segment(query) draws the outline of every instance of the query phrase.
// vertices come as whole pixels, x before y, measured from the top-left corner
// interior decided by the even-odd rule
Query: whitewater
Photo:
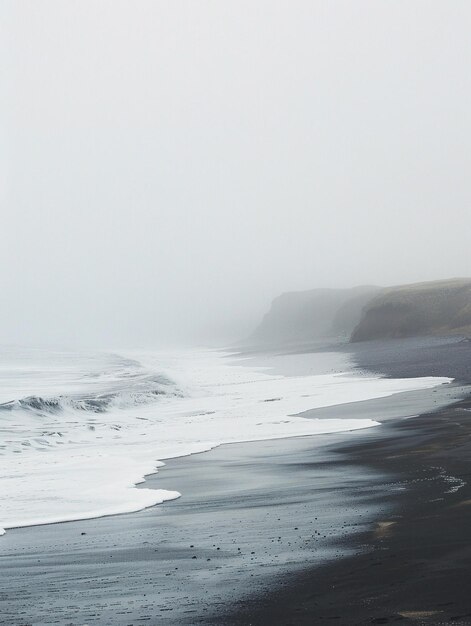
[[[297,376],[285,376],[240,360],[228,353],[206,349],[172,352],[64,352],[9,347],[0,350],[0,534],[10,528],[91,518],[136,511],[179,497],[178,491],[138,487],[148,474],[157,472],[166,459],[203,452],[221,444],[356,430],[376,426],[378,422],[368,419],[308,419],[298,415],[306,410],[389,396],[401,392],[431,388],[452,381],[447,378],[386,379],[372,374],[348,371]]]

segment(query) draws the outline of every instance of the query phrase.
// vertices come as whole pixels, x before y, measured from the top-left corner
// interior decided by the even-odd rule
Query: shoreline
[[[401,488],[382,491],[377,502],[391,510],[363,532],[349,537],[347,542],[356,554],[315,567],[308,567],[288,581],[285,589],[258,598],[245,608],[222,615],[219,623],[230,625],[247,624],[260,625],[268,623],[299,625],[333,623],[349,626],[393,623],[442,625],[471,623],[471,604],[466,578],[471,562],[471,483],[471,414],[471,397],[428,414],[383,425],[383,436],[340,446],[336,451],[346,455],[348,462],[360,467],[367,466],[389,478],[386,484]]]
[[[318,564],[341,555],[331,539],[358,533],[367,522],[365,511],[377,509],[374,503],[360,505],[348,491],[352,467],[336,464],[330,448],[353,437],[363,439],[363,431],[316,435],[221,446],[206,453],[169,461],[162,473],[149,478],[150,486],[180,485],[185,495],[166,506],[157,506],[136,513],[11,530],[1,539],[1,562],[0,623],[22,626],[26,624],[105,624],[166,623],[173,624],[220,623],[220,607],[249,602],[256,592],[268,594],[273,587],[282,588],[285,580],[303,568],[307,557]],[[363,471],[361,478],[368,491],[378,478],[372,471]],[[313,507],[318,511],[315,521],[310,514]],[[304,532],[309,532],[310,542],[306,543]],[[340,553],[347,554],[349,549],[346,545]],[[337,499],[331,497],[334,491],[341,496]]]
[[[350,606],[352,599],[328,588],[343,577],[347,562],[355,572],[372,547],[372,527],[383,520],[382,532],[389,533],[397,528],[393,510],[409,490],[408,480],[417,468],[404,468],[406,477],[391,496],[388,492],[395,469],[383,459],[376,459],[374,451],[403,446],[421,445],[432,436],[426,431],[437,415],[452,415],[456,395],[464,392],[458,385],[451,385],[439,400],[439,411],[405,419],[393,416],[409,402],[411,412],[424,404],[424,395],[407,392],[394,396],[355,404],[363,416],[385,411],[388,418],[379,428],[242,443],[224,444],[208,452],[169,460],[158,474],[150,474],[145,486],[180,490],[184,496],[169,503],[129,514],[9,530],[0,543],[2,591],[0,596],[2,623],[14,626],[57,624],[233,624],[312,624],[334,619],[338,624],[365,624],[371,619],[391,619],[379,611],[360,613],[364,607]],[[312,601],[312,588],[322,589],[325,600],[322,612]],[[347,585],[363,598],[367,596],[351,578]],[[342,615],[334,615],[327,604],[344,606]],[[403,504],[408,511],[415,501],[410,498]],[[405,455],[412,462],[417,455],[408,451]],[[342,407],[347,416],[354,404]]]
[[[180,497],[181,493],[173,489],[146,489],[146,477],[158,472],[166,460],[209,450],[224,443],[257,441],[331,432],[347,432],[377,425],[376,415],[365,416],[355,407],[359,402],[363,411],[374,400],[382,406],[380,399],[393,397],[411,389],[423,397],[426,389],[446,387],[451,379],[446,377],[387,380],[377,375],[353,373],[350,358],[336,354],[316,354],[309,364],[301,358],[297,373],[281,374],[274,369],[285,359],[277,357],[264,367],[254,367],[250,362],[241,366],[235,358],[229,362],[212,351],[185,354],[181,370],[193,367],[202,392],[196,387],[196,392],[137,407],[126,395],[128,381],[123,378],[125,407],[122,411],[101,413],[98,420],[96,411],[54,412],[36,416],[27,410],[9,413],[5,431],[7,448],[2,485],[3,503],[0,526],[6,529],[96,518],[138,511]],[[29,426],[29,434],[15,439],[15,421],[20,423],[23,418]],[[143,355],[143,362],[158,367],[159,354]],[[54,400],[61,406],[74,405],[74,398]],[[39,398],[39,407],[47,405],[48,400]],[[8,426],[13,433],[12,441],[8,441]],[[74,494],[69,490],[72,480],[75,485]],[[67,446],[69,439],[78,445]],[[177,381],[180,369],[176,366]]]
[[[358,468],[367,467],[389,479],[378,499],[379,505],[390,509],[390,514],[372,523],[365,531],[348,538],[347,545],[355,552],[351,556],[319,565],[306,563],[304,570],[287,581],[284,589],[256,598],[250,605],[220,614],[218,623],[228,626],[274,624],[298,626],[335,623],[341,626],[362,626],[366,624],[407,624],[437,626],[456,624],[471,625],[471,602],[466,582],[471,562],[471,342],[447,338],[423,338],[414,340],[372,342],[337,348],[343,351],[352,350],[359,369],[367,368],[387,376],[453,375],[466,393],[464,398],[405,419],[395,418],[382,424],[382,429],[372,429],[362,441],[351,442],[334,449]],[[346,544],[340,540],[339,549]]]
[[[130,355],[96,355],[96,362],[84,364],[102,372],[98,377],[81,374],[83,363],[77,355],[70,356],[78,395],[62,395],[61,376],[47,388],[36,382],[44,396],[23,397],[22,391],[32,384],[27,369],[19,376],[17,393],[4,386],[1,391],[5,397],[19,396],[2,415],[3,440],[2,451],[4,477],[0,484],[3,505],[0,514],[0,526],[5,529],[137,511],[179,496],[175,490],[145,489],[132,488],[161,466],[159,461],[208,450],[221,443],[261,440],[289,436],[351,430],[377,424],[376,420],[350,419],[347,411],[340,420],[333,416],[331,421],[304,418],[301,413],[310,409],[387,396],[400,392],[434,387],[451,379],[434,377],[386,381],[377,376],[346,375],[338,378],[327,369],[321,354],[316,356],[321,375],[305,373],[297,376],[278,375],[230,362],[213,350],[172,354],[146,353],[132,354],[138,359],[130,360]],[[163,393],[155,374],[169,369],[173,372],[174,380],[169,378]],[[111,360],[113,385],[103,373]],[[185,379],[188,384],[187,393],[176,393],[181,385],[185,389]],[[345,361],[341,355],[333,355],[336,361]],[[119,375],[115,372],[116,363],[120,364]],[[57,357],[51,353],[51,363]]]

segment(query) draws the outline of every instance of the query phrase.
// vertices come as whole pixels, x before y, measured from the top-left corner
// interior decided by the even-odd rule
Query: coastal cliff
[[[361,286],[348,289],[315,289],[308,291],[284,293],[273,301],[271,307],[249,340],[253,344],[259,346],[283,346],[311,342],[328,338],[343,338],[355,342],[379,339],[434,335],[471,335],[471,279],[457,278],[383,288],[370,286]]]
[[[273,301],[270,309],[250,338],[251,342],[258,345],[284,345],[316,340],[322,338],[343,336],[348,338],[359,321],[364,307],[379,291],[379,287],[367,286],[360,286],[355,288],[345,289],[334,289],[322,288],[299,292],[284,293]]]
[[[397,338],[414,336],[460,334],[467,335],[471,334],[471,279],[452,279],[405,285],[384,289],[366,304],[358,324],[352,332],[351,342],[356,342],[384,338]]]

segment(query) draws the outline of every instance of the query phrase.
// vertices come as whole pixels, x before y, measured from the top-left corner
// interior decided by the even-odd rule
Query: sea
[[[377,427],[379,423],[371,419],[311,419],[301,415],[307,410],[385,397],[402,392],[427,389],[451,382],[449,378],[420,378],[392,379],[357,370],[344,356],[340,366],[332,367],[332,354],[320,353],[316,356],[321,366],[314,372],[284,375],[277,370],[236,353],[205,348],[169,351],[135,350],[99,351],[78,351],[8,346],[0,349],[0,534],[11,528],[85,519],[136,511],[176,499],[182,495],[177,490],[145,488],[145,477],[163,470],[166,459],[201,453],[224,444],[330,433]]]

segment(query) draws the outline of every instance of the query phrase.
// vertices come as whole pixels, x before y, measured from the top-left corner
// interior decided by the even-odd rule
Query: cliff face
[[[435,334],[471,334],[471,279],[454,279],[450,280],[428,282],[389,288],[376,295],[365,307],[360,320],[351,336],[351,341],[355,342],[383,338],[394,338]]]
[[[312,342],[323,338],[348,337],[353,342],[385,338],[393,338],[437,334],[456,334],[471,335],[471,279],[453,279],[400,286],[386,289],[368,286],[345,289],[315,289],[310,291],[285,293],[274,300],[269,311],[249,340],[253,344],[265,347]]]
[[[360,319],[362,309],[365,305],[378,291],[377,287],[364,286],[351,289],[316,289],[308,291],[285,293],[274,300],[270,309],[259,326],[249,340],[258,345],[278,345],[311,341],[322,338],[344,335],[348,337]]]

